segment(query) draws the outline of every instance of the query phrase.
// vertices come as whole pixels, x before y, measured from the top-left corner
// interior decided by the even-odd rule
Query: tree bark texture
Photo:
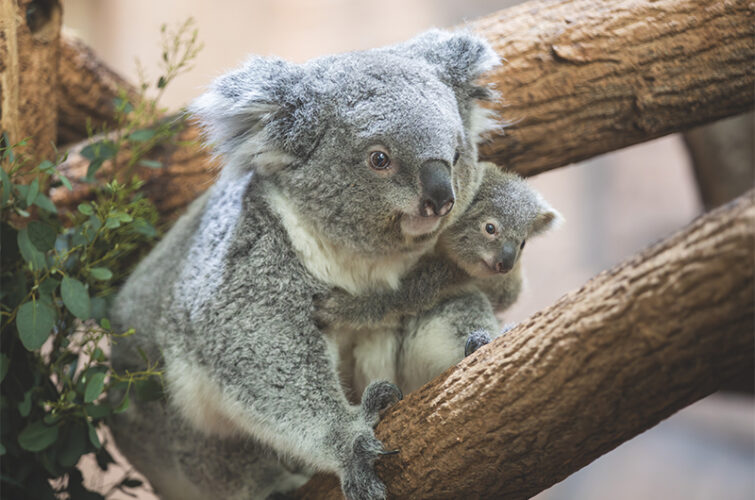
[[[88,137],[87,122],[96,131],[103,126],[111,126],[114,122],[114,100],[123,91],[127,97],[134,98],[137,94],[136,89],[122,77],[112,70],[97,57],[93,50],[81,41],[64,33],[60,41],[60,62],[58,70],[57,100],[58,106],[58,144],[68,144],[84,140]]]
[[[713,391],[753,362],[754,340],[753,244],[755,233],[755,194],[751,191],[730,204],[697,219],[685,229],[609,271],[604,272],[452,368],[390,409],[375,430],[387,449],[400,449],[399,455],[381,458],[377,467],[393,498],[528,498],[564,478],[615,447]],[[334,477],[318,476],[297,492],[302,499],[339,498],[339,487]]]
[[[743,0],[625,0],[615,1],[591,0],[543,1],[528,2],[474,22],[471,27],[489,39],[505,63],[487,78],[501,91],[504,101],[495,111],[513,124],[482,149],[483,158],[525,174],[536,173],[745,111],[752,107],[755,68],[753,64],[755,10],[750,2]]]
[[[170,220],[178,217],[186,206],[208,188],[212,183],[218,170],[218,163],[201,144],[198,127],[190,126],[179,133],[174,144],[161,146],[148,154],[150,158],[161,162],[164,166],[160,168],[152,168],[135,166],[133,172],[146,182],[141,190],[155,205],[163,220]],[[81,181],[86,175],[89,161],[78,153],[90,141],[85,141],[72,148],[66,161],[57,169],[72,180],[73,192],[62,186],[51,188],[49,196],[59,209],[75,210],[79,203],[91,198],[94,189],[92,184]],[[98,173],[98,177],[112,177],[114,168],[112,161],[106,161]],[[119,155],[117,165],[124,165],[130,152],[122,151]]]
[[[755,179],[755,162],[753,156],[753,139],[755,135],[755,118],[751,112],[697,128],[684,133],[684,139],[691,157],[700,195],[707,210],[729,201],[752,187]]]
[[[55,95],[59,54],[59,40],[61,25],[61,9],[57,0],[0,0],[0,129],[7,134],[12,144],[27,138],[32,139],[26,152],[33,160],[30,165],[41,159],[52,159],[56,134],[57,109]]]
[[[535,0],[470,23],[469,27],[487,38],[504,60],[503,65],[485,78],[501,92],[502,100],[491,106],[510,125],[481,148],[481,156],[527,176],[744,111],[752,107],[754,76],[753,62],[755,10],[745,1],[662,0],[651,2],[636,0],[566,0],[558,2]],[[168,184],[194,184],[209,157],[196,154],[187,166],[152,180],[165,183],[164,189],[174,189]],[[82,188],[73,195],[60,193],[58,200],[74,208],[88,192]],[[192,197],[173,201],[167,206],[180,211],[197,193],[193,188],[183,191]],[[202,176],[200,186],[211,183],[212,171]],[[180,177],[185,170],[193,173],[191,178]]]

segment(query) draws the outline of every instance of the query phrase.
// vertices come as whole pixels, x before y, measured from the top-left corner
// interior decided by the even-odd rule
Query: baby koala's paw
[[[381,500],[386,498],[387,491],[384,485],[374,470],[374,463],[379,456],[392,453],[384,451],[381,442],[372,436],[364,434],[360,434],[355,437],[352,447],[352,454],[348,462],[342,481],[343,492],[348,500]]]
[[[471,354],[481,347],[489,343],[492,339],[488,332],[482,330],[478,330],[470,333],[467,338],[465,345],[465,357]]]
[[[368,424],[374,427],[379,421],[381,412],[399,401],[403,398],[403,394],[399,387],[392,383],[385,381],[374,381],[365,390],[362,396],[361,405],[364,416]]]

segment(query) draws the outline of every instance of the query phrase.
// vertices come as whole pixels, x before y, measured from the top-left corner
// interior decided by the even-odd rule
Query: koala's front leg
[[[255,319],[236,309],[223,332],[212,337],[223,340],[224,344],[215,346],[222,354],[211,357],[213,375],[221,384],[224,394],[235,396],[230,413],[237,413],[233,419],[256,438],[280,452],[294,456],[316,469],[334,472],[340,477],[345,494],[350,499],[382,499],[386,496],[385,488],[373,469],[374,461],[386,452],[372,432],[380,411],[400,398],[400,390],[388,382],[373,383],[366,390],[361,405],[350,405],[342,389],[332,348],[325,337],[302,312],[292,310],[291,317],[253,326],[253,332],[240,327],[254,324]]]
[[[376,327],[389,315],[401,316],[406,315],[414,315],[432,308],[443,295],[444,290],[454,285],[460,284],[470,278],[467,274],[447,259],[436,256],[422,258],[402,280],[397,290],[373,290],[356,296],[340,289],[334,289],[323,299],[317,302],[315,316],[321,325],[347,324],[353,326]]]
[[[498,323],[489,300],[481,291],[475,289],[446,299],[436,306],[417,317],[406,319],[397,363],[400,385],[404,391],[409,392],[415,390],[431,380],[449,367],[459,362],[467,355],[496,337],[499,329]]]

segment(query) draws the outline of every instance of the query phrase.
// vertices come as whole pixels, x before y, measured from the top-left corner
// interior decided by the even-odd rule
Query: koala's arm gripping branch
[[[378,471],[395,498],[454,498],[459,496],[509,498],[529,498],[678,410],[716,390],[726,379],[751,367],[755,347],[752,329],[755,302],[752,265],[755,237],[755,193],[751,191],[729,204],[698,219],[685,229],[613,269],[599,274],[579,290],[572,292],[407,397],[385,416],[376,433],[388,449],[400,448],[400,454],[379,460]],[[298,491],[300,498],[335,498],[339,491],[335,479],[320,476]]]
[[[659,0],[651,3],[643,0],[570,0],[564,1],[534,0],[471,22],[469,26],[487,38],[506,61],[486,79],[499,90],[504,100],[490,105],[510,126],[481,148],[481,156],[527,176],[744,111],[754,106],[755,69],[752,64],[754,11],[746,0],[715,2],[699,0]],[[173,217],[213,180],[213,172],[208,156],[190,145],[161,158],[168,168],[158,171],[140,170],[154,187],[149,193],[165,216]],[[75,208],[91,190],[83,183],[73,193],[60,188],[52,194],[57,204]],[[62,167],[72,179],[84,176],[88,162],[74,158]],[[60,108],[61,137],[65,136],[62,123],[74,130],[65,107]],[[75,71],[91,71],[87,65]],[[194,128],[186,134],[197,136]]]

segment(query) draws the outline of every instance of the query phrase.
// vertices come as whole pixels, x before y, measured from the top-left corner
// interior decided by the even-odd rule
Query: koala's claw
[[[395,455],[399,453],[399,449],[394,449],[396,450],[383,450],[378,453],[383,456],[391,455]]]
[[[481,347],[487,344],[491,341],[491,337],[487,332],[483,331],[474,331],[468,335],[467,340],[465,346],[465,357],[471,354]]]
[[[370,384],[365,390],[363,394],[361,404],[366,419],[372,426],[376,425],[379,420],[380,412],[384,410],[403,399],[403,394],[399,387],[392,383],[385,381],[377,381]]]
[[[374,471],[374,462],[384,451],[381,442],[372,436],[364,435],[358,435],[353,442],[352,455],[343,478],[343,488],[346,498],[350,500],[382,500],[386,498],[387,494],[385,486]]]

